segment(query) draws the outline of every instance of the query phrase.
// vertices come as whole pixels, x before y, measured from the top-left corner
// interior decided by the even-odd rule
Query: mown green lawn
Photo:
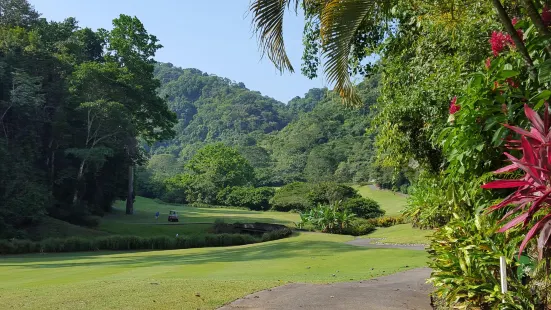
[[[373,189],[366,185],[367,186],[353,186],[358,192],[358,193],[364,197],[373,199],[379,203],[382,209],[386,211],[385,215],[392,216],[399,215],[404,207],[406,206],[406,197],[402,194],[387,190],[379,190]]]
[[[429,244],[429,237],[433,231],[431,230],[423,230],[412,227],[410,223],[392,226],[387,228],[379,228],[374,232],[370,234],[362,237],[367,238],[380,238],[379,242],[383,243],[396,244]]]
[[[346,236],[311,233],[301,233],[290,238],[266,243],[235,247],[141,252],[87,252],[83,253],[30,255],[1,257],[0,265],[0,304],[3,309],[212,309],[253,292],[291,282],[327,283],[342,281],[357,281],[426,265],[426,252],[394,249],[370,249],[345,244],[351,237]]]

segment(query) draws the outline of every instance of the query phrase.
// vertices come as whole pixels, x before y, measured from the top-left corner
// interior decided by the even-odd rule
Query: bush
[[[375,201],[371,199],[367,198],[352,198],[343,202],[341,205],[342,208],[348,210],[353,213],[358,217],[367,219],[380,217],[384,215],[385,211],[380,208],[379,204]]]
[[[179,249],[206,247],[228,246],[249,244],[280,239],[291,235],[292,231],[287,228],[283,228],[266,233],[258,237],[246,234],[231,234],[227,233],[181,236],[176,238],[165,236],[146,237],[130,236],[114,236],[85,239],[87,238],[74,237],[63,239],[52,238],[41,241],[19,240],[0,240],[0,255],[13,254],[20,254],[44,252],[52,253],[61,252],[95,251],[104,250],[156,250]]]
[[[274,197],[275,191],[273,188],[265,187],[253,188],[255,187],[227,187],[218,193],[217,198],[218,203],[228,206],[238,206],[245,207],[251,210],[268,210],[270,207],[270,200]]]
[[[532,289],[522,283],[524,278],[525,270],[516,259],[518,255],[517,242],[525,237],[518,230],[512,231],[507,234],[496,233],[500,226],[496,220],[486,215],[482,217],[458,217],[442,228],[438,229],[432,237],[431,244],[428,251],[431,258],[429,265],[433,270],[430,280],[434,285],[436,298],[445,304],[445,309],[544,309],[540,305],[545,294],[545,290]],[[502,295],[499,289],[500,256],[506,256],[508,263],[508,293]]]
[[[311,206],[315,206],[319,204],[331,204],[353,198],[361,198],[361,197],[354,188],[345,185],[339,184],[332,182],[324,182],[315,185],[311,188],[307,196],[309,202]]]
[[[331,205],[319,205],[311,209],[307,212],[300,214],[301,220],[299,224],[300,228],[306,224],[312,224],[316,230],[328,233],[342,233],[348,230],[352,222],[355,218],[355,216],[347,210],[343,210],[336,204]]]
[[[352,224],[347,229],[343,230],[343,234],[358,236],[366,235],[376,230],[375,226],[364,219],[357,219],[352,222]]]
[[[276,191],[274,196],[271,200],[270,203],[272,207],[272,210],[278,211],[282,211],[287,212],[292,210],[307,211],[311,206],[307,196],[311,189],[311,185],[307,183],[295,182],[290,184],[289,184],[282,187]]]
[[[427,172],[422,172],[419,177],[417,184],[409,189],[410,193],[407,205],[404,211],[404,215],[411,222],[413,227],[417,227],[423,229],[441,227],[447,223],[451,219],[453,211],[447,199],[446,186],[443,180],[444,175],[433,175]]]
[[[383,217],[368,219],[368,223],[369,223],[375,227],[388,227],[400,224],[403,224],[407,222],[403,216],[385,216]]]

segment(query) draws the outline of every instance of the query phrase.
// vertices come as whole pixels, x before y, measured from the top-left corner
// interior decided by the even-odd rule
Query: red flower
[[[517,33],[520,38],[523,43],[524,41],[524,34],[522,29],[518,29],[517,32]],[[510,43],[514,46],[515,46],[514,41],[513,43],[512,38]],[[510,36],[509,37],[510,39]]]
[[[546,4],[543,9],[542,12],[541,17],[543,22],[546,26],[550,26],[551,24],[551,12],[548,5]]]
[[[498,56],[508,44],[512,44],[512,40],[510,36],[510,35],[500,32],[493,31],[490,39],[489,42],[491,46],[494,56]]]
[[[516,81],[511,78],[507,78],[506,80],[507,84],[513,88],[517,88],[519,87],[518,83],[514,82]]]
[[[486,60],[485,65],[486,69],[489,70],[491,66],[491,59],[489,56]]]
[[[449,113],[453,115],[461,109],[460,105],[456,104],[457,100],[457,98],[456,96],[451,100],[450,104]]]
[[[514,17],[511,21],[512,25],[515,26],[518,22],[519,21],[517,17]]]

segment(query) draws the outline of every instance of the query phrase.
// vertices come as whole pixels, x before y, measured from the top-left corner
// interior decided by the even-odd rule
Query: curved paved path
[[[245,309],[249,310],[256,309],[316,310],[321,309],[358,309],[381,310],[420,310],[431,309],[429,294],[431,290],[431,285],[425,283],[431,271],[428,267],[415,269],[386,276],[363,281],[328,284],[323,285],[299,283],[290,284],[255,293],[247,296],[219,309],[226,310]]]
[[[425,283],[431,272],[431,268],[418,268],[386,276],[362,281],[325,284],[294,283],[254,293],[237,300],[219,309],[224,310],[247,309],[247,310],[258,309],[314,310],[321,309],[358,309],[381,310],[432,310],[429,294],[432,290],[432,285]],[[377,239],[367,239],[357,238],[346,243],[353,245],[377,248],[396,248],[416,250],[424,250],[425,245],[409,245],[373,244]]]

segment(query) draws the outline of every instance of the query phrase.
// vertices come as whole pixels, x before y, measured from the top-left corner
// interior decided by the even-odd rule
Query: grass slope
[[[215,308],[252,292],[292,282],[326,283],[366,279],[426,265],[426,252],[394,249],[370,249],[343,244],[352,237],[312,233],[303,233],[290,238],[261,244],[224,248],[210,248],[164,251],[113,253],[109,252],[31,255],[3,257],[0,262],[0,303],[4,309],[210,309]]]
[[[432,234],[432,230],[423,230],[412,227],[410,223],[392,226],[387,228],[378,228],[375,232],[363,237],[366,238],[381,238],[380,243],[399,244],[429,244],[429,240],[428,237]]]
[[[369,185],[364,186],[353,186],[358,192],[361,196],[372,199],[376,201],[380,204],[381,208],[386,211],[386,215],[391,216],[399,215],[402,210],[406,205],[406,197],[399,193],[387,190],[379,190],[371,188]]]
[[[411,224],[401,224],[386,228],[378,228],[375,232],[363,237],[368,238],[381,238],[380,243],[399,244],[428,244],[429,242],[428,238],[433,232],[429,230],[423,230],[411,227]],[[386,212],[386,215],[392,216],[399,215],[404,207],[406,206],[406,198],[404,195],[387,190],[378,190],[368,186],[354,186],[363,197],[367,197],[377,201]]]
[[[106,232],[75,225],[71,224],[67,222],[46,216],[41,221],[38,226],[33,227],[29,229],[28,237],[34,240],[39,240],[49,238],[63,238],[75,236],[88,237],[97,237],[110,235]]]

